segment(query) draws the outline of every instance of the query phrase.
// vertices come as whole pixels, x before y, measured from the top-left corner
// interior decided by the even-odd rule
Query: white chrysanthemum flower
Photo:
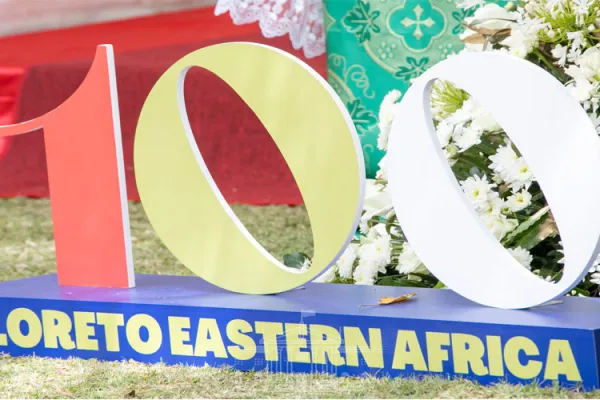
[[[408,242],[403,243],[403,249],[399,256],[398,260],[398,264],[396,267],[397,271],[402,274],[408,274],[416,272],[422,272],[426,271],[426,270],[420,259],[417,256],[412,248]]]
[[[460,149],[461,152],[465,151],[474,146],[481,143],[482,131],[473,126],[468,126],[456,131],[453,137],[453,139],[456,144]]]
[[[386,155],[382,157],[382,158],[378,164],[379,168],[378,172],[376,174],[376,178],[379,180],[388,181],[387,159],[387,153]]]
[[[558,243],[560,247],[561,248],[556,251],[562,255],[562,258],[557,261],[558,264],[564,264],[564,259],[565,261],[564,254],[564,249],[562,241],[559,241]]]
[[[509,253],[522,265],[526,268],[530,270],[531,268],[531,263],[533,260],[533,258],[529,251],[520,247],[519,247],[512,249],[508,249]]]
[[[570,66],[566,71],[569,75],[576,79],[580,79],[584,78],[590,81],[599,81],[598,77],[600,76],[600,47],[597,46],[589,48],[575,60],[576,66]]]
[[[387,148],[391,131],[391,122],[389,123],[384,124],[380,122],[379,125],[379,134],[377,140],[377,146],[379,150],[387,150]]]
[[[379,224],[383,226],[384,231],[383,233],[379,231],[375,234],[376,238],[370,243],[366,243],[362,245],[358,252],[360,259],[359,264],[365,259],[377,272],[386,273],[386,266],[390,264],[391,260],[391,251],[392,249],[390,241],[390,237],[385,230],[385,225]]]
[[[366,201],[371,198],[378,196],[385,188],[385,186],[377,182],[373,179],[366,179],[365,184],[365,197],[364,195],[365,201]]]
[[[590,276],[590,282],[600,285],[600,254],[599,254],[596,259],[593,265],[588,272]],[[564,263],[564,257],[558,262],[560,263]],[[559,251],[564,254],[564,252],[560,250]],[[562,245],[562,242],[559,243]]]
[[[564,67],[567,61],[568,47],[559,44],[554,47],[551,52],[553,57],[557,60],[557,64],[562,67]]]
[[[383,223],[379,223],[375,225],[368,231],[368,232],[366,236],[368,240],[369,243],[371,243],[381,236],[384,235],[388,235],[388,233],[386,229],[386,225]]]
[[[380,150],[386,150],[387,148],[391,126],[398,107],[397,101],[399,100],[402,94],[397,90],[391,90],[384,98],[381,104],[379,112],[379,128],[380,132],[378,137],[378,141],[377,145]]]
[[[454,130],[454,126],[446,120],[442,120],[438,125],[436,129],[437,136],[439,141],[442,148],[447,146],[453,134]]]
[[[492,132],[501,129],[500,125],[496,121],[494,117],[481,106],[477,111],[477,112],[473,117],[471,124],[471,128],[472,127],[483,132]]]
[[[489,231],[493,234],[496,239],[500,240],[510,232],[514,230],[518,225],[518,221],[514,219],[510,219],[503,215],[495,215],[482,215],[482,221]]]
[[[500,146],[497,150],[496,154],[489,157],[492,162],[490,166],[494,171],[502,177],[503,175],[508,169],[519,157],[513,149],[510,143],[509,143],[504,146]]]
[[[579,65],[583,70],[583,71],[586,76],[591,78],[600,75],[600,48],[597,44],[595,47],[590,47],[583,53],[579,59]]]
[[[506,201],[506,205],[511,211],[516,212],[520,211],[528,207],[531,203],[532,199],[532,195],[526,190],[522,190],[508,197]]]
[[[481,208],[479,211],[479,215],[485,215],[500,216],[504,212],[507,207],[503,199],[501,199],[497,193],[494,192],[492,193],[496,196],[489,200],[485,207]]]
[[[352,278],[354,264],[357,256],[357,244],[350,244],[346,249],[342,255],[338,260],[336,264],[337,266],[338,272],[341,278],[348,279]]]
[[[534,15],[536,11],[537,3],[533,2],[528,2],[524,4],[524,10],[527,14]]]
[[[365,198],[363,208],[364,212],[359,221],[359,228],[361,233],[365,234],[369,231],[368,222],[374,217],[379,217],[386,216],[393,208],[391,197],[388,191],[384,190],[384,186],[375,184],[373,180],[367,180]]]
[[[387,93],[384,97],[382,101],[382,105],[384,105],[388,106],[397,103],[400,98],[401,98],[402,94],[399,90],[394,89]]]
[[[489,182],[486,176],[481,177],[476,176],[470,177],[465,180],[460,182],[461,187],[467,198],[477,209],[484,209],[488,206],[488,201],[497,196],[493,189],[496,185]]]
[[[516,154],[509,143],[505,146],[499,147],[496,153],[488,158],[493,162],[489,165],[502,181],[508,183],[514,192],[518,191],[522,188],[528,189],[531,184],[535,179],[533,173],[527,165],[524,159]]]
[[[463,102],[462,107],[447,118],[447,122],[453,125],[463,125],[471,120],[476,113],[480,106],[472,97],[471,97]]]
[[[463,133],[461,128],[470,122],[470,128],[478,130],[479,135],[484,131],[494,131],[500,129],[500,127],[490,113],[479,103],[471,97],[464,102],[461,108],[447,118],[447,123],[456,127],[454,129],[455,136],[459,136]]]
[[[524,45],[518,45],[510,47],[509,53],[514,56],[522,59],[526,58],[530,51],[528,47]]]
[[[365,264],[369,264],[370,268],[374,268],[373,276],[377,276],[377,272],[385,273],[387,265],[391,264],[392,246],[390,242],[391,238],[385,228],[385,224],[378,224],[370,228],[363,243],[358,249],[358,254],[359,260],[357,268]]]
[[[588,79],[581,77],[574,79],[574,82],[568,85],[567,88],[569,92],[578,102],[583,103],[591,99],[592,93],[595,89],[595,85],[592,84]]]
[[[491,181],[498,185],[500,185],[504,183],[504,181],[502,177],[498,174],[494,172],[492,175],[492,177]]]
[[[578,65],[570,65],[565,69],[565,73],[575,79],[587,79],[582,70]],[[578,59],[574,61],[578,63]]]
[[[482,21],[476,25],[479,28],[494,29],[492,30],[508,28],[511,26],[511,21],[517,21],[518,14],[510,11],[505,8],[493,3],[487,3],[476,10],[473,16],[465,20],[468,25],[474,21]]]
[[[459,150],[457,146],[453,144],[448,144],[443,150],[444,154],[448,162],[451,167],[455,164],[457,160],[454,158],[458,155]]]
[[[508,167],[507,176],[506,182],[510,184],[511,189],[515,192],[523,188],[528,189],[534,180],[534,176],[533,173],[526,163],[524,159],[521,157]]]
[[[337,267],[333,266],[329,268],[325,271],[325,272],[315,279],[313,282],[322,283],[328,283],[332,282],[335,278],[336,276],[335,271],[336,273],[336,268]]]
[[[523,58],[533,51],[535,47],[537,47],[539,42],[538,35],[539,31],[549,26],[540,19],[533,19],[531,20],[527,20],[522,23],[513,23],[511,26],[511,35],[502,41],[502,45],[508,46],[510,50],[511,54]]]
[[[594,283],[595,284],[600,285],[600,272],[595,272],[590,274],[590,282]]]
[[[374,285],[376,277],[378,270],[373,263],[365,259],[361,258],[353,274],[353,278],[356,284],[363,285]]]
[[[391,263],[391,255],[392,247],[390,242],[391,238],[389,234],[385,233],[387,234],[381,236],[373,242],[374,257],[381,273],[386,273],[385,267]]]

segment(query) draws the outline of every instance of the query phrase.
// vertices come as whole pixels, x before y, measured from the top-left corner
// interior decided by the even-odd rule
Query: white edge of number
[[[118,95],[113,45],[99,45],[105,49],[107,56],[109,81],[110,87],[111,108],[115,146],[117,165],[118,178],[121,206],[121,214],[123,226],[126,256],[128,283],[130,288],[135,287],[135,278],[131,236],[130,229],[130,223],[127,199],[125,171],[122,136],[120,120],[120,113],[118,99]]]

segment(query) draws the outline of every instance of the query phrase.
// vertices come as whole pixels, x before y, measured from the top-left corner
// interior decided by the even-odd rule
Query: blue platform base
[[[566,297],[563,303],[524,311],[492,309],[477,305],[448,290],[317,284],[307,284],[304,289],[268,296],[241,295],[222,290],[194,277],[137,275],[137,288],[128,290],[91,288],[59,287],[55,275],[0,283],[0,351],[14,356],[33,355],[64,358],[73,357],[115,360],[131,359],[148,363],[160,362],[218,366],[227,365],[243,370],[267,370],[277,372],[323,372],[341,375],[413,376],[432,375],[470,378],[484,384],[498,382],[551,384],[554,380],[566,387],[579,387],[589,390],[599,388],[600,300]],[[413,300],[396,305],[358,308],[363,304],[376,304],[380,297],[402,295],[414,291],[419,294]]]

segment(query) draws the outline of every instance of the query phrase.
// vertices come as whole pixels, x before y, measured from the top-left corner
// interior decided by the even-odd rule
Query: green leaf
[[[438,289],[443,289],[447,288],[443,282],[439,281],[438,282],[433,288]]]
[[[556,236],[558,232],[556,225],[550,214],[550,210],[547,205],[522,223],[501,242],[506,247],[520,247],[529,250],[547,238]]]
[[[514,240],[529,229],[544,216],[549,213],[550,209],[548,205],[530,217],[522,223],[514,230],[510,233],[502,240],[502,244],[505,246],[509,245],[514,242]]]
[[[479,151],[483,153],[487,156],[493,155],[497,153],[499,145],[495,142],[493,137],[485,135],[484,134],[481,138],[481,143],[475,146],[478,152],[480,152]]]
[[[410,275],[418,276],[420,278],[424,281],[432,284],[436,284],[438,282],[437,278],[436,278],[432,275],[425,273],[412,272]]]
[[[307,260],[310,262],[310,257],[304,253],[300,252],[296,252],[294,253],[285,255],[283,259],[284,263],[287,267],[297,269],[301,269],[304,265]]]
[[[446,118],[461,108],[463,104],[470,96],[468,93],[458,88],[449,82],[443,81],[441,85],[434,85],[432,90],[431,97],[432,102],[431,106],[436,108],[441,111],[440,118]]]
[[[479,144],[472,147],[463,152],[459,153],[456,158],[457,160],[466,162],[468,164],[477,168],[489,177],[492,173],[492,171],[489,167],[489,162],[487,157],[481,157],[480,152],[485,154],[487,149],[486,145]],[[494,151],[492,154],[496,152]]]
[[[388,286],[414,287],[419,287],[421,288],[430,287],[422,282],[414,281],[408,279],[391,277],[382,277],[377,283],[377,285]]]
[[[396,214],[393,214],[390,218],[385,221],[386,226],[386,230],[389,235],[391,232],[391,230],[394,226],[399,227]]]
[[[546,239],[550,237],[555,237],[558,233],[555,223],[548,217],[544,217],[543,222],[542,220],[534,226],[536,227],[531,229],[517,242],[517,247],[520,247],[529,250],[531,249]]]

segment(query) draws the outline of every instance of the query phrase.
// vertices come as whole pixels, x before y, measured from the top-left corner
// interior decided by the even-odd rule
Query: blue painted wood
[[[325,372],[339,375],[420,376],[429,374],[473,379],[484,384],[499,382],[552,384],[552,376],[564,387],[599,388],[600,301],[586,298],[564,298],[563,303],[529,310],[506,310],[487,308],[465,299],[449,290],[323,284],[309,283],[304,288],[280,294],[264,296],[238,294],[225,291],[195,277],[140,275],[136,276],[137,288],[129,289],[58,287],[56,274],[0,283],[0,351],[16,356],[35,354],[39,356],[94,358],[106,360],[132,359],[148,363],[229,365],[242,370],[267,370],[279,372]],[[276,337],[277,355],[267,354],[268,337],[257,331],[257,321],[286,332]],[[256,348],[245,346],[226,329],[231,320],[246,320],[249,331],[243,334]],[[395,305],[358,307],[365,304],[377,304],[379,297],[403,295],[413,291],[418,294],[413,300]],[[124,326],[109,328],[98,322],[98,313],[109,313],[123,318]],[[358,336],[349,337],[355,326],[372,350],[354,348],[351,344]],[[143,321],[150,327],[138,329],[130,321],[135,314],[147,314]],[[323,330],[323,326],[333,328],[325,343],[309,333]],[[114,351],[115,342],[107,346],[107,332],[110,328],[117,332],[119,351]],[[174,335],[174,316],[190,326],[182,329],[183,335]],[[204,327],[216,322],[217,332],[197,334],[201,320]],[[58,324],[68,338],[53,339]],[[447,343],[435,345],[432,337],[447,339]],[[568,374],[569,350],[575,359]],[[84,350],[91,345],[89,339],[98,346],[96,350]],[[87,343],[82,321],[87,318]],[[245,360],[235,352],[236,348],[249,357]],[[64,313],[64,320],[55,320],[57,312]],[[375,339],[380,335],[382,344],[378,349]],[[363,353],[372,355],[368,365]],[[153,340],[158,340],[158,348],[152,348]],[[358,352],[358,357],[348,356],[351,351]],[[358,365],[351,365],[353,357],[358,359]],[[131,339],[138,335],[141,345]],[[75,349],[69,343],[69,337],[75,342]],[[442,366],[442,372],[435,371],[438,364]],[[339,352],[338,362],[331,360]],[[376,361],[381,355],[382,365]]]

